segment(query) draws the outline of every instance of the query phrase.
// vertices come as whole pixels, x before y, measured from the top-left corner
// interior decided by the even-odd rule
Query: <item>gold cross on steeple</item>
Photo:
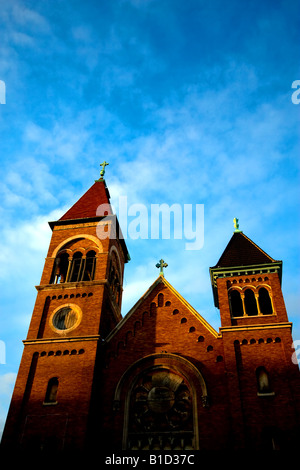
[[[105,167],[110,164],[105,161],[99,165],[101,166],[99,167],[102,167],[102,170],[100,172],[100,177],[102,180],[105,173]]]
[[[234,229],[235,227],[234,233],[238,233],[242,231],[239,229],[239,222],[238,224],[239,219],[235,218],[233,219],[234,225]]]
[[[156,265],[157,268],[160,268],[160,275],[163,276],[164,276],[163,269],[164,267],[165,269],[168,265],[167,262],[166,264],[162,258]]]

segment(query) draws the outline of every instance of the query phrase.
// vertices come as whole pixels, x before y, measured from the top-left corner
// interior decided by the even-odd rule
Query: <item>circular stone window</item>
[[[77,327],[80,322],[81,318],[81,311],[77,305],[72,304],[68,304],[60,307],[54,311],[50,320],[51,327],[55,329],[57,332],[62,333],[67,332]]]
[[[153,370],[146,370],[137,381],[135,386],[131,393],[130,412],[130,431],[136,435],[145,432],[163,432],[168,433],[180,430],[190,432],[193,428],[193,412],[192,395],[182,376],[167,369],[155,369]]]
[[[156,386],[151,389],[148,394],[147,400],[149,409],[157,413],[165,413],[171,409],[175,402],[175,395],[173,391],[167,387],[161,386]]]

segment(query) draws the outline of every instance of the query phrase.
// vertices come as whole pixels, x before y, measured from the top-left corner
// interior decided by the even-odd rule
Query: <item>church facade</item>
[[[52,235],[27,336],[2,440],[2,449],[44,452],[85,452],[97,448],[99,452],[144,450],[160,451],[233,450],[264,450],[296,448],[299,437],[300,389],[299,368],[292,360],[292,325],[288,318],[281,289],[282,262],[273,259],[236,227],[233,234],[215,266],[210,268],[213,301],[220,312],[221,326],[217,332],[176,290],[165,278],[163,271],[125,317],[121,316],[122,289],[125,264],[130,258],[115,217],[111,210],[109,192],[103,176],[57,221],[50,223]],[[99,237],[99,230],[107,235]],[[105,210],[96,212],[100,205]]]

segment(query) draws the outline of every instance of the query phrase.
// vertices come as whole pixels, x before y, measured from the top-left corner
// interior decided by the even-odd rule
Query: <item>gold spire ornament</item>
[[[156,265],[157,268],[160,268],[160,275],[164,277],[163,268],[169,267],[168,266],[167,262],[166,264],[165,262],[162,258]]]
[[[102,170],[100,172],[100,177],[98,180],[94,180],[97,182],[98,181],[102,181],[104,180],[105,168],[108,164],[109,166],[109,163],[105,161],[99,165],[101,166],[99,167],[102,167]]]
[[[100,179],[103,179],[103,177],[105,173],[105,168],[108,164],[109,166],[109,163],[105,161],[99,165],[101,166],[99,167],[102,167],[102,170],[100,172]]]
[[[241,231],[239,228],[239,222],[238,224],[239,219],[235,218],[233,219],[234,225],[234,229],[235,227],[234,233],[240,233]]]

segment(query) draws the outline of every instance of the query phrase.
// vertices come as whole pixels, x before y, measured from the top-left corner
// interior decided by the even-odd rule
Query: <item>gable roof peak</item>
[[[105,343],[109,342],[119,330],[123,328],[126,323],[130,318],[138,309],[143,302],[148,298],[156,287],[161,283],[174,294],[177,298],[198,320],[215,338],[219,337],[219,333],[204,319],[205,318],[191,306],[188,301],[184,299],[172,285],[168,282],[164,276],[159,275],[153,283],[129,311],[115,327],[109,334],[105,339]]]
[[[276,261],[256,244],[240,230],[235,230],[224,251],[216,265],[213,267],[225,267],[248,266],[260,264],[268,264],[276,262]]]

